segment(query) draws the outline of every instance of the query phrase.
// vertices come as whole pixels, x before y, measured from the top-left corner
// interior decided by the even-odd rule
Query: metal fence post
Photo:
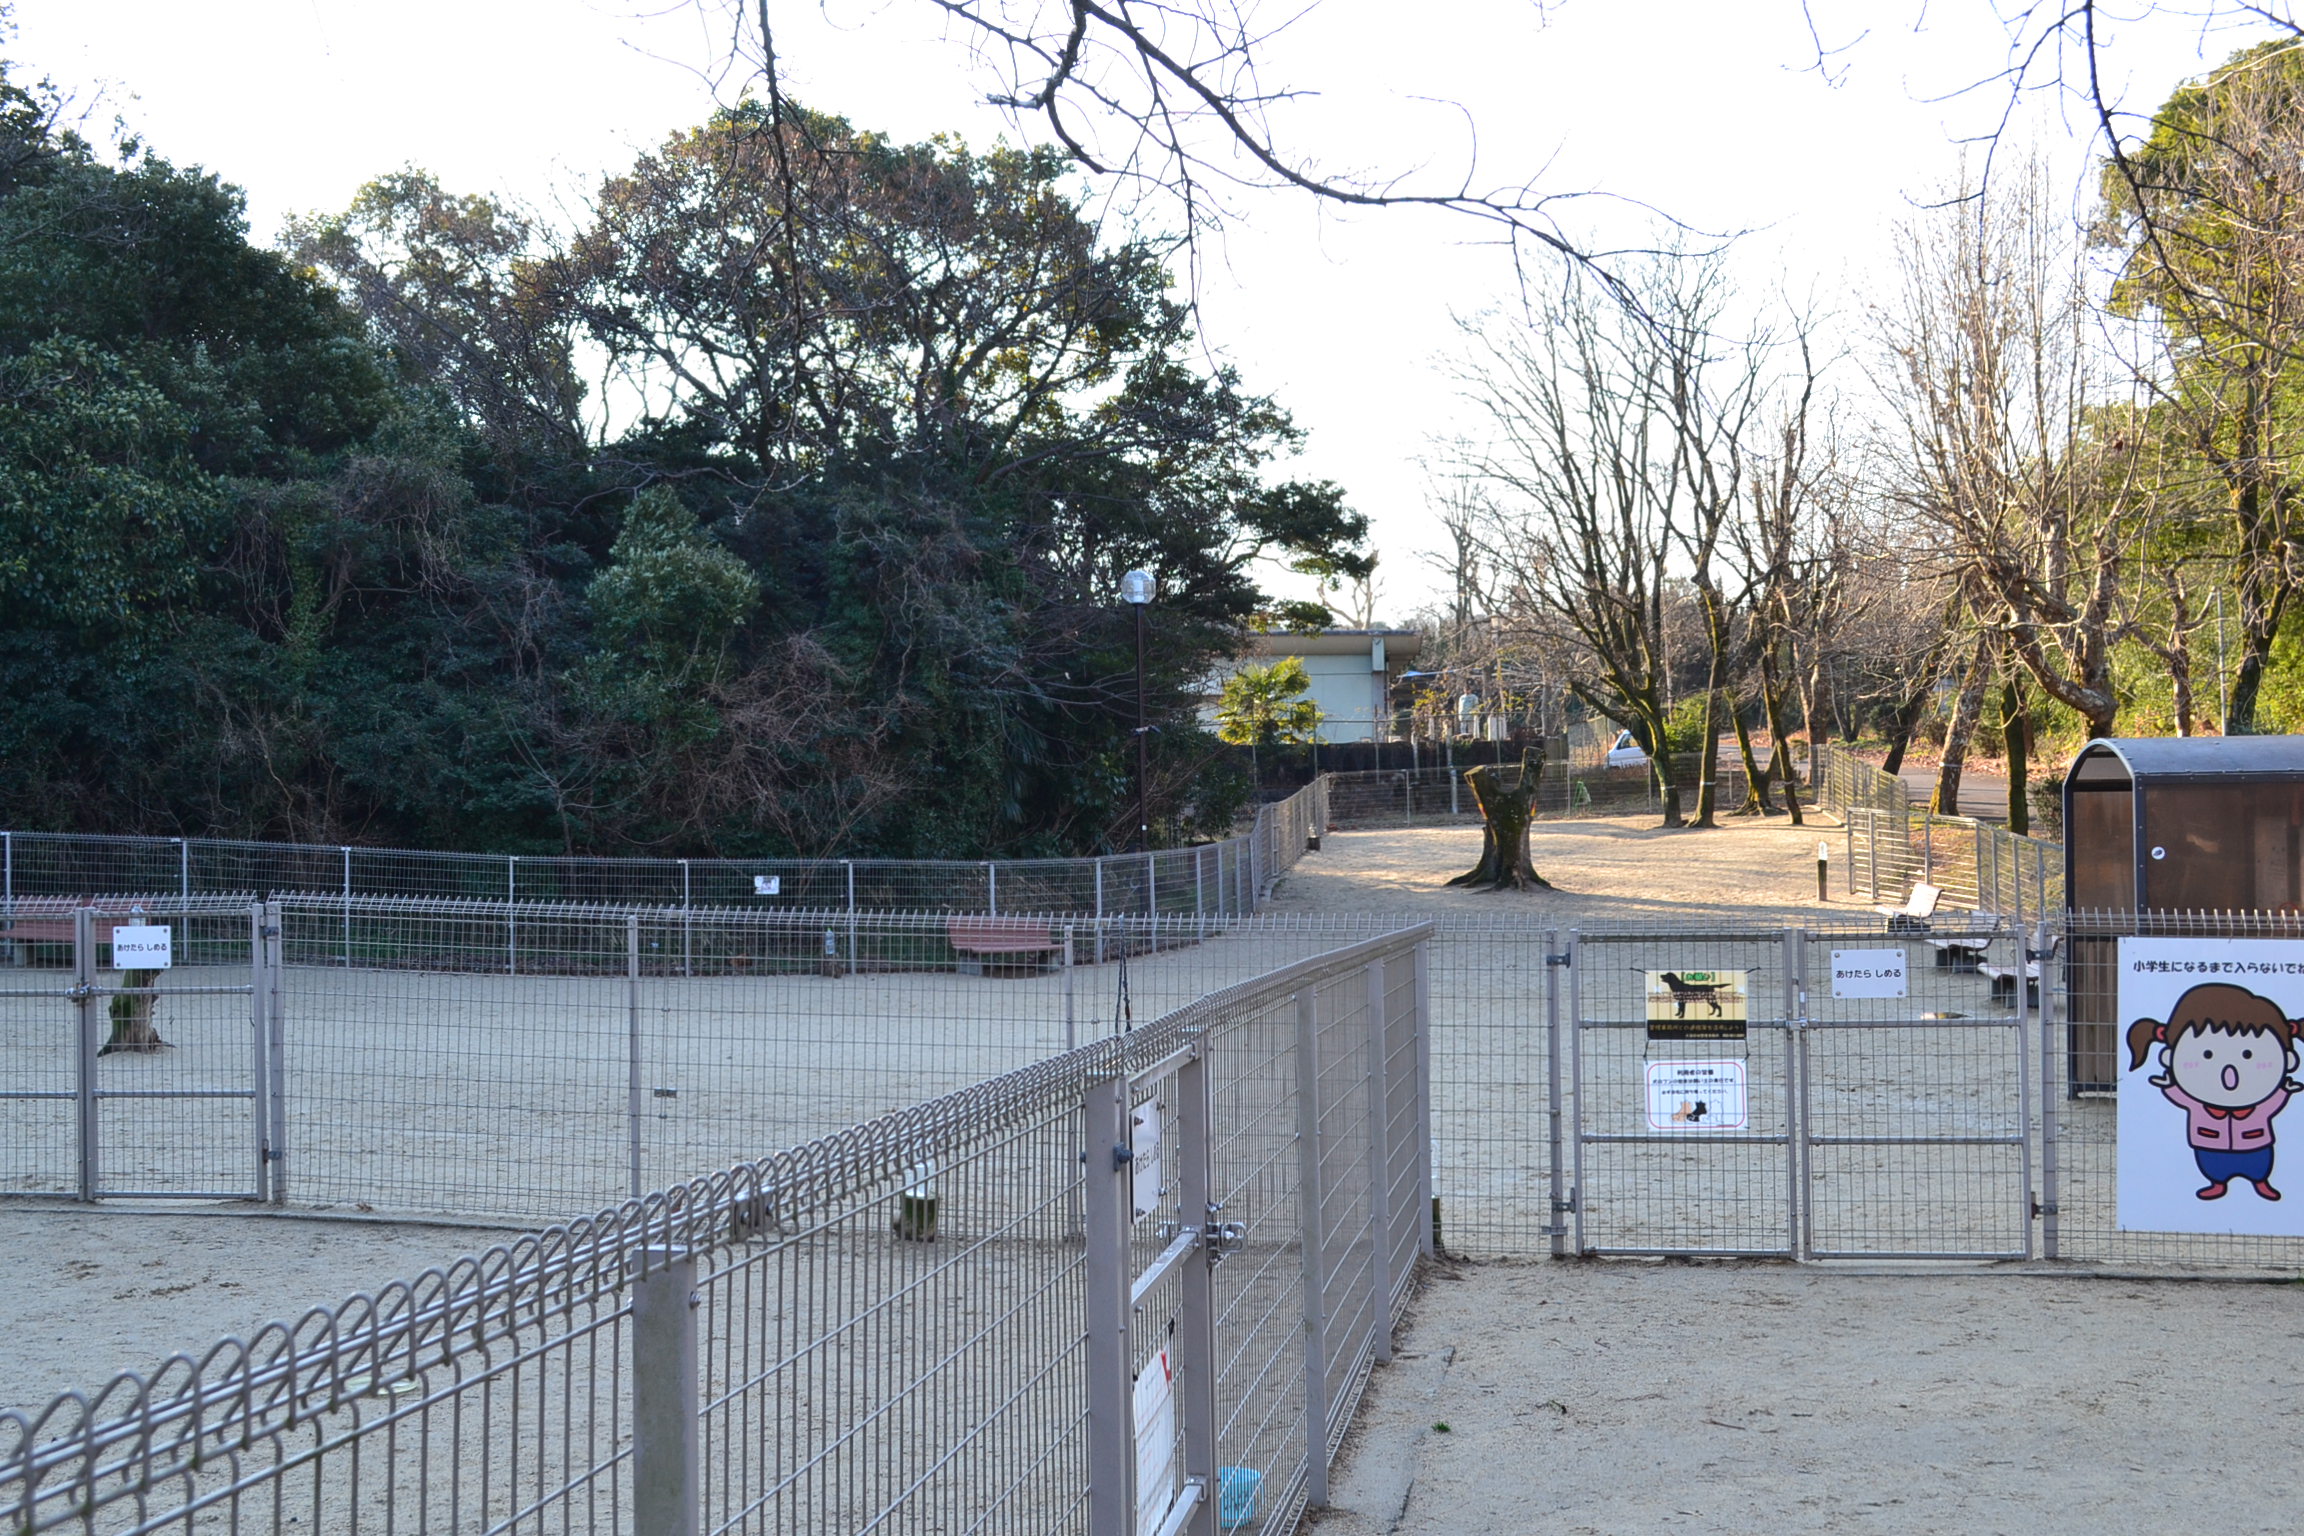
[[[2051,929],[2043,911],[2031,948],[2039,957],[2040,975],[2039,1008],[2040,1051],[2039,1096],[2041,1135],[2041,1188],[2038,1202],[2041,1222],[2042,1258],[2055,1261],[2060,1255],[2059,1210],[2059,1150],[2060,1114],[2059,1062],[2065,1058],[2059,1044],[2056,1002],[2063,970],[2053,962]]]
[[[1935,815],[1933,811],[1923,812],[1923,847],[1922,880],[1933,884],[1932,842],[1933,824]]]
[[[1193,849],[1194,898],[1197,937],[1203,941],[1206,937],[1205,862],[1205,844]]]
[[[683,976],[693,976],[692,915],[692,890],[690,861],[684,858],[679,861],[682,879],[683,945]]]
[[[1549,930],[1543,933],[1546,986],[1546,1055],[1550,1215],[1547,1227],[1551,1255],[1556,1258],[1567,1257],[1567,1203],[1563,1157],[1563,1120],[1564,1096],[1561,1075],[1559,970],[1574,963],[1574,955],[1557,950],[1557,932]]]
[[[271,1163],[269,1125],[269,1013],[270,990],[267,984],[265,913],[262,903],[252,903],[249,909],[250,929],[250,1004],[252,1088],[251,1101],[255,1158],[255,1191],[258,1202],[270,1200],[269,1176]]]
[[[628,1073],[628,1149],[630,1197],[638,1200],[645,1192],[643,1177],[643,1137],[642,1046],[640,1016],[640,919],[636,912],[626,917]]]
[[[847,860],[843,862],[844,870],[848,940],[848,953],[849,975],[853,976],[859,973],[859,959],[857,949],[857,913],[855,887],[855,869],[853,860]]]
[[[1217,1391],[1220,1366],[1215,1323],[1217,1308],[1211,1256],[1204,1247],[1182,1266],[1178,1315],[1175,1321],[1181,1427],[1182,1468],[1187,1488],[1196,1481],[1202,1490],[1193,1510],[1176,1536],[1219,1536],[1221,1418]],[[1213,1224],[1221,1212],[1213,1155],[1215,1136],[1208,1033],[1202,1032],[1196,1049],[1179,1065],[1175,1080],[1179,1142],[1178,1220],[1185,1223]]]
[[[275,898],[264,903],[263,929],[268,992],[267,1027],[269,1035],[268,1076],[265,1086],[269,1124],[269,1197],[274,1204],[284,1204],[288,1194],[287,1143],[286,1055],[283,915],[281,902]]]
[[[1094,862],[1095,890],[1095,963],[1102,964],[1104,959],[1105,869],[1104,859],[1099,855]]]
[[[516,903],[517,899],[516,886],[518,856],[507,856],[507,975],[517,975],[516,953],[517,933]]]
[[[351,849],[347,846],[342,848],[343,955],[342,962],[345,968],[350,968],[350,938],[351,934],[350,907],[352,879],[351,868]]]
[[[985,867],[986,872],[987,912],[991,914],[997,914],[998,908],[996,863],[987,860]]]
[[[1154,917],[1158,916],[1156,869],[1156,855],[1148,850],[1145,855],[1146,881],[1146,902],[1145,909],[1147,917]]]
[[[179,857],[179,871],[180,901],[188,905],[190,890],[189,865],[189,842],[183,838],[177,838]]]
[[[1573,1221],[1572,1252],[1580,1255],[1585,1249],[1585,1203],[1582,1198],[1584,1163],[1584,1104],[1581,1071],[1581,1047],[1582,1031],[1580,929],[1572,929],[1568,936],[1569,1003],[1565,1021],[1568,1035],[1572,1122],[1570,1127],[1571,1173],[1568,1200]]]
[[[701,1499],[701,1427],[698,1415],[698,1297],[693,1256],[683,1248],[646,1249],[637,1261],[646,1268],[634,1279],[632,1301],[633,1379],[632,1388],[633,1529],[651,1536],[698,1536]]]
[[[1413,1020],[1417,1109],[1413,1148],[1415,1175],[1416,1220],[1420,1255],[1434,1257],[1438,1248],[1437,1213],[1431,1154],[1432,1147],[1431,1124],[1432,1087],[1429,941],[1420,941],[1413,950]]]
[[[1804,1199],[1809,1186],[1809,1151],[1806,1114],[1807,1036],[1806,930],[1787,927],[1782,936],[1784,977],[1783,1002],[1785,1025],[1785,1082],[1787,1210],[1786,1254],[1796,1259],[1808,1258],[1807,1224],[1802,1221]]]
[[[1068,924],[1063,928],[1062,981],[1064,1047],[1067,1052],[1077,1048],[1074,975],[1073,970],[1075,962],[1075,925]]]
[[[1298,1209],[1302,1266],[1302,1308],[1304,1333],[1305,1455],[1308,1507],[1322,1507],[1328,1503],[1329,1395],[1327,1381],[1326,1259],[1322,1217],[1323,1185],[1317,991],[1309,986],[1296,992],[1297,1015],[1295,1081],[1298,1128]]]
[[[92,923],[90,907],[74,907],[74,983],[70,993],[75,1004],[76,1045],[77,1170],[77,1194],[81,1202],[93,1202],[98,1181],[97,1099],[97,1016],[94,977]]]
[[[1390,1190],[1392,1167],[1390,1142],[1389,1003],[1385,963],[1380,959],[1369,962],[1364,972],[1367,997],[1369,1063],[1366,1080],[1369,1103],[1369,1134],[1370,1311],[1374,1359],[1381,1364],[1392,1359],[1393,1290],[1391,1272],[1392,1227]]]
[[[1128,1086],[1124,1075],[1091,1082],[1084,1097],[1084,1268],[1088,1438],[1088,1528],[1091,1536],[1134,1536],[1134,1441],[1130,1346],[1130,1277],[1127,1272],[1130,1211],[1124,1153],[1128,1145]]]

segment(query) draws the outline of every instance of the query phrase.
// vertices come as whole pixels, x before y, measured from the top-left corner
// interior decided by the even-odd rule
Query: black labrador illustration
[[[1688,1006],[1692,1003],[1707,1004],[1713,1017],[1723,1016],[1723,1009],[1719,993],[1733,990],[1734,983],[1695,983],[1687,981],[1677,973],[1664,972],[1660,978],[1672,993],[1675,1018],[1685,1018]]]

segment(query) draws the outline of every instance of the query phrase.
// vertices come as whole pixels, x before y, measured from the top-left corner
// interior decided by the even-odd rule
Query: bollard
[[[1816,859],[1818,890],[1818,898],[1821,903],[1829,900],[1828,868],[1829,854],[1829,844],[1825,841],[1819,840],[1816,846]]]

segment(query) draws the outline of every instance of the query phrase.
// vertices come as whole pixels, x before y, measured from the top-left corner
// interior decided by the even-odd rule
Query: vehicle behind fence
[[[581,901],[697,908],[751,907],[770,910],[1060,912],[1097,916],[1236,915],[1254,911],[1273,881],[1293,867],[1323,822],[1326,787],[1317,781],[1289,798],[1261,806],[1247,831],[1216,843],[1094,858],[955,861],[622,858],[502,855],[186,838],[160,838],[0,831],[0,940],[18,903],[28,898],[78,897],[100,892],[167,892],[179,899],[222,893],[331,893],[346,901],[362,896],[424,897],[508,903]]]
[[[1108,1038],[778,1155],[672,1188],[165,1365],[0,1421],[0,1503],[14,1531],[140,1532],[162,1529],[443,1532],[574,1529],[640,1532],[943,1530],[1122,1533],[1292,1529],[1305,1503],[1323,1501],[1328,1467],[1430,1242],[1424,929],[1409,927],[1284,967]]]

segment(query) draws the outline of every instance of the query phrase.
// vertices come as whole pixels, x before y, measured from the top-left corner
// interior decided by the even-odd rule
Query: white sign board
[[[1832,996],[1837,999],[1903,999],[1909,996],[1908,969],[1908,950],[1900,946],[1892,948],[1831,950]]]
[[[1747,1122],[1745,1062],[1738,1059],[1691,1061],[1655,1061],[1647,1064],[1646,1075],[1648,1123],[1653,1130],[1672,1132],[1696,1132],[1743,1129]]]
[[[1134,1384],[1133,1407],[1136,1465],[1137,1527],[1140,1536],[1151,1536],[1161,1528],[1176,1496],[1175,1460],[1176,1433],[1172,1362],[1165,1348],[1143,1367]]]
[[[2286,1168],[2278,1146],[2281,1129],[2304,1141],[2304,1123],[2281,1118],[2293,1095],[2304,1091],[2299,1065],[2299,1020],[2304,1020],[2304,941],[2122,937],[2117,950],[2117,1012],[2113,1030],[2117,1078],[2117,1226],[2122,1230],[2304,1237],[2304,1147]]]
[[[780,876],[768,875],[755,875],[753,879],[754,893],[759,896],[776,896],[780,894]]]
[[[170,968],[172,964],[172,931],[165,925],[122,925],[113,928],[112,947],[114,968],[122,970],[153,970]]]
[[[1130,1145],[1133,1155],[1131,1166],[1132,1205],[1134,1218],[1140,1220],[1158,1209],[1162,1174],[1160,1154],[1161,1121],[1157,1100],[1147,1100],[1132,1111]]]

